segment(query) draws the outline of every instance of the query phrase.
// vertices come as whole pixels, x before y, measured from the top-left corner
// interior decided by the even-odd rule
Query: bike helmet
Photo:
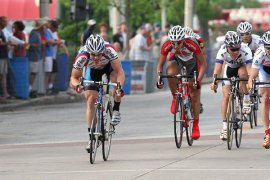
[[[225,38],[224,42],[226,46],[231,47],[239,47],[241,44],[241,39],[239,35],[234,31],[228,31],[225,36]]]
[[[240,33],[250,33],[252,30],[252,26],[249,22],[245,21],[246,22],[241,22],[237,27],[237,32]]]
[[[268,31],[264,33],[262,37],[262,41],[264,45],[270,46],[270,31]]]
[[[102,37],[98,35],[91,35],[86,41],[85,45],[89,52],[91,52],[95,54],[97,54],[102,53],[105,47],[105,43]]]
[[[178,26],[173,26],[169,31],[168,36],[171,41],[182,41],[180,40],[184,39],[185,35],[184,28],[180,27],[182,26],[176,25]]]
[[[189,27],[184,27],[185,34],[189,36],[192,36],[193,38],[194,34],[193,30]]]

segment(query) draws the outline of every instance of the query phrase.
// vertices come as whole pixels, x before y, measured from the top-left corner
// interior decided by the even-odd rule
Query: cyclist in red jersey
[[[184,27],[185,31],[186,37],[195,38],[195,39],[199,45],[204,56],[204,57],[206,61],[206,50],[204,41],[202,37],[198,34],[193,32],[193,30],[189,27]],[[204,104],[200,103],[200,114],[203,113],[203,105]]]
[[[192,134],[192,139],[197,139],[200,137],[199,122],[200,100],[200,83],[204,76],[206,69],[206,62],[203,54],[199,45],[194,38],[188,37],[185,36],[185,29],[178,25],[171,28],[168,34],[168,39],[163,45],[161,49],[159,60],[157,66],[157,71],[158,77],[161,73],[162,75],[163,67],[168,56],[168,60],[167,64],[166,73],[170,75],[175,75],[180,73],[181,67],[185,66],[188,74],[193,75],[193,72],[196,71],[198,72],[198,85],[196,88],[194,85],[194,80],[190,80],[189,85],[191,98],[192,100],[192,104],[194,112],[194,120]],[[169,87],[171,91],[173,98],[171,108],[171,112],[173,112],[176,97],[175,96],[177,80],[168,78]],[[163,82],[159,77],[157,84],[157,88],[163,88]]]

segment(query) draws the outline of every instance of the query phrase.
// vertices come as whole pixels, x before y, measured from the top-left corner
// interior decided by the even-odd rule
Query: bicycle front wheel
[[[257,126],[257,119],[258,105],[259,101],[258,94],[254,99],[253,113],[252,116],[253,117],[254,125]]]
[[[234,105],[232,101],[232,97],[231,96],[228,104],[229,105],[227,109],[226,120],[227,118],[227,144],[228,150],[231,150],[232,146],[233,138],[234,129],[233,131],[233,125],[232,121],[234,120]]]
[[[186,131],[186,135],[187,141],[189,146],[192,146],[193,142],[192,134],[193,122],[194,117],[193,113],[192,114],[191,112],[192,117],[189,117],[192,119],[188,119],[186,123],[188,124],[186,124],[187,126],[185,127]],[[192,112],[193,112],[193,111],[192,106],[190,110]]]
[[[184,109],[182,100],[180,96],[178,95],[176,98],[174,113],[174,132],[176,147],[179,148],[180,148],[182,144],[183,134],[183,117]]]
[[[242,107],[243,107],[242,102],[239,98],[238,96],[235,101],[235,102],[238,101],[239,106],[240,104],[240,108],[241,110],[239,112],[238,117],[235,117],[236,122],[234,123],[235,139],[237,148],[239,148],[241,144],[242,135],[243,125],[244,120],[243,122],[243,120],[244,116],[243,118]],[[252,120],[251,115],[251,114],[248,115],[246,115],[248,116],[244,118],[248,118],[250,122],[251,128],[253,128],[252,124]]]
[[[98,130],[98,121],[99,117],[98,112],[99,114],[99,109],[96,105],[95,107],[95,111],[91,127],[90,144],[90,163],[93,164],[95,160],[97,150],[98,146],[98,136],[96,135]]]
[[[114,126],[111,125],[112,117],[112,110],[111,105],[109,102],[105,110],[106,113],[104,117],[103,118],[103,124],[102,131],[103,135],[102,148],[103,160],[106,161],[108,159],[111,147],[112,136],[114,133]]]

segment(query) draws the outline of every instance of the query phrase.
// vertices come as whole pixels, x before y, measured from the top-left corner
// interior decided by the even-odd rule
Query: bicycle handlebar
[[[232,83],[242,81],[248,81],[248,78],[241,78],[237,77],[225,78],[218,78],[216,73],[215,75],[214,73],[214,77],[213,81],[214,85],[217,85],[217,81],[219,80],[230,81]],[[215,93],[218,91],[214,90]]]
[[[80,77],[79,80],[79,85],[85,87],[83,86],[94,84],[98,86],[102,86],[103,87],[104,85],[113,86],[117,88],[117,92],[116,92],[118,96],[121,96],[121,90],[122,90],[120,82],[112,83],[114,82],[108,82],[98,81],[86,80],[82,77]]]
[[[194,79],[195,86],[197,86],[197,73],[195,70],[193,75],[183,75],[179,74],[175,75],[160,75],[160,79],[165,78],[175,78],[179,80],[181,80],[185,78],[190,79]]]

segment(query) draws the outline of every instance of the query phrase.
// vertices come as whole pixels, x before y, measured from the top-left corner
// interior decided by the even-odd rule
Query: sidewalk
[[[12,111],[22,107],[32,106],[39,105],[61,104],[66,103],[70,103],[79,102],[84,100],[84,95],[75,93],[70,87],[67,91],[60,91],[59,94],[55,95],[45,96],[40,96],[36,98],[30,99],[30,98],[25,100],[21,99],[9,99],[5,101],[7,102],[1,103],[0,104],[0,112],[7,111]],[[211,82],[212,80],[212,78],[208,77],[206,79],[205,77],[202,83],[202,84],[206,84]]]

